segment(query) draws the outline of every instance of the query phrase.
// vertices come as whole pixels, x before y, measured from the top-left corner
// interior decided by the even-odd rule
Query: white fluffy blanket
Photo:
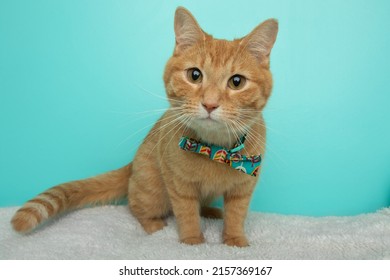
[[[141,227],[129,212],[126,206],[106,206],[102,207],[90,208],[75,211],[54,220],[35,232],[25,236],[15,233],[12,229],[9,222],[16,208],[0,208],[0,259],[390,259],[390,208],[382,209],[376,213],[347,217],[324,217],[320,218],[257,213],[249,213],[246,223],[247,236],[251,244],[248,248],[233,248],[221,244],[222,220],[202,219],[202,225],[207,243],[195,246],[190,246],[179,243],[174,218],[168,218],[168,226],[152,235],[145,234]]]

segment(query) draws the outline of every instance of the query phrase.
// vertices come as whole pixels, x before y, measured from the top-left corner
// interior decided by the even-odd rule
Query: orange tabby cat
[[[272,79],[269,67],[270,52],[276,39],[278,28],[277,21],[270,19],[257,26],[250,34],[243,38],[231,41],[215,39],[200,28],[196,20],[186,9],[180,7],[176,10],[174,26],[176,43],[173,55],[168,61],[165,69],[164,78],[167,96],[171,106],[152,129],[140,147],[133,161],[123,168],[88,179],[61,184],[47,190],[28,202],[18,210],[12,220],[13,228],[20,232],[29,232],[46,220],[63,211],[97,203],[107,203],[116,199],[127,196],[132,214],[136,217],[147,233],[152,233],[161,229],[166,225],[164,218],[173,213],[176,219],[181,243],[198,244],[205,241],[200,226],[200,215],[218,218],[224,216],[223,240],[224,244],[243,247],[248,245],[244,230],[244,222],[251,197],[258,178],[238,171],[225,164],[216,162],[200,154],[182,150],[178,146],[181,137],[184,136],[231,149],[242,136],[246,135],[245,148],[241,151],[242,155],[259,155],[265,153],[265,126],[262,115],[262,111],[271,93]],[[224,214],[218,209],[207,206],[217,196],[224,196]]]

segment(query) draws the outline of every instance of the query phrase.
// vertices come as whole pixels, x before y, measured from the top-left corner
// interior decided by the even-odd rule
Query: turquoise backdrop
[[[350,215],[373,211],[390,205],[390,1],[243,1],[94,1],[90,0],[56,1],[7,1],[0,1],[0,206],[18,205],[54,184],[87,177],[120,167],[132,159],[137,148],[153,123],[167,106],[162,80],[163,69],[174,48],[173,15],[177,5],[185,6],[195,15],[203,29],[217,37],[231,39],[245,35],[263,20],[272,17],[279,19],[280,31],[272,55],[272,68],[275,84],[272,97],[264,114],[268,125],[268,151],[265,158],[262,177],[251,204],[251,210],[290,214],[321,215]]]

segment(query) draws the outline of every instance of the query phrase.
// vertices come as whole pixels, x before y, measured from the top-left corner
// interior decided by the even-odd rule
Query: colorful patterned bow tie
[[[225,163],[229,165],[233,168],[251,176],[257,176],[260,167],[261,159],[261,155],[250,156],[248,157],[240,154],[239,151],[243,149],[244,147],[245,136],[242,137],[234,147],[233,149],[227,149],[223,147],[204,143],[195,140],[184,136],[182,136],[179,142],[179,147],[183,150],[201,154],[206,156],[215,161],[221,163]]]

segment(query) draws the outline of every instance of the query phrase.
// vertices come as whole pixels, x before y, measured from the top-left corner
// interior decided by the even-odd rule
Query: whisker
[[[128,117],[131,118],[123,123],[120,127],[123,127],[136,122],[136,121],[151,117],[156,115],[159,114],[170,111],[179,111],[179,112],[183,110],[181,107],[174,107],[176,108],[171,107],[170,108],[162,110],[154,111],[148,111],[151,113],[145,113],[145,115],[144,116],[140,116],[136,118],[131,117],[130,114]],[[143,113],[144,112],[140,112],[139,114]]]
[[[181,124],[177,130],[176,128],[176,130],[166,145],[165,149],[164,150],[164,151],[161,156],[160,160],[161,162],[163,158],[169,145],[173,139],[176,135],[184,126],[187,127],[187,125],[191,119],[191,116],[187,116],[182,122],[181,120]],[[175,128],[177,127],[176,125]]]
[[[168,134],[175,129],[178,125],[182,124],[181,120],[179,119],[187,116],[181,115],[172,122],[169,123],[173,125],[173,127],[161,137],[159,139],[155,145],[154,146],[149,153],[148,158],[151,155],[154,150]],[[176,124],[174,123],[177,122]]]
[[[133,83],[133,85],[134,85],[145,92],[146,93],[147,93],[153,96],[164,100],[169,101],[180,103],[185,103],[185,101],[183,101],[179,100],[166,97],[158,95],[148,90],[137,84]]]
[[[169,109],[170,108],[163,108],[159,109],[149,110],[137,112],[131,112],[119,111],[109,110],[106,112],[110,113],[113,113],[123,115],[135,115],[139,114],[152,112],[157,111],[165,111]]]
[[[275,133],[286,138],[287,139],[291,139],[291,137],[289,136],[287,136],[279,131],[276,130],[267,124],[267,125],[263,123],[259,123],[257,122],[257,124],[267,129],[267,131],[274,133]],[[241,116],[249,120],[250,121],[256,121],[256,116],[252,116],[247,114],[241,114]]]
[[[159,113],[151,114],[150,114],[136,118],[134,118],[132,117],[127,120],[124,120],[122,124],[119,125],[120,129],[121,128],[125,127],[129,125],[134,125],[132,124],[136,123],[141,120],[149,118],[159,116],[157,115],[162,113],[160,111]]]
[[[285,165],[287,164],[285,160],[272,148],[270,147],[269,143],[267,143],[265,138],[260,132],[256,133],[255,134],[253,130],[249,130],[247,134],[247,138],[248,140],[250,139],[254,141],[257,141],[261,143],[265,146],[266,151],[268,151],[272,154],[277,157],[279,161],[280,161]],[[242,121],[236,120],[238,124],[239,123]],[[273,162],[273,158],[271,157],[270,158]]]
[[[248,130],[243,127],[238,123],[232,120],[230,120],[232,128],[233,127],[234,127],[233,131],[237,130],[238,131],[234,134],[237,135],[238,135],[238,133],[245,135],[249,134],[248,133]],[[251,143],[249,142],[253,149],[256,150],[255,146]],[[247,135],[246,138],[248,138]]]
[[[228,142],[231,143],[232,141],[231,137],[232,137],[230,130],[230,129],[227,122],[224,123],[227,130],[229,139]]]
[[[239,137],[238,133],[236,131],[235,126],[233,122],[232,121],[229,125],[230,128],[231,126],[231,129],[232,133],[237,140],[238,141],[240,141],[241,137]]]
[[[119,148],[119,147],[130,139],[137,134],[147,129],[152,127],[156,124],[164,120],[170,119],[178,116],[182,114],[180,113],[178,113],[171,116],[164,117],[164,119],[161,119],[157,121],[147,125],[136,131],[127,137],[117,145],[117,148]],[[154,135],[154,132],[152,132],[151,131],[150,136]]]
[[[181,116],[185,115],[185,113],[181,112],[165,118],[165,120],[170,119],[170,121],[157,128],[149,134],[151,135],[149,136],[153,136],[158,133],[164,129],[168,126],[176,122]]]

